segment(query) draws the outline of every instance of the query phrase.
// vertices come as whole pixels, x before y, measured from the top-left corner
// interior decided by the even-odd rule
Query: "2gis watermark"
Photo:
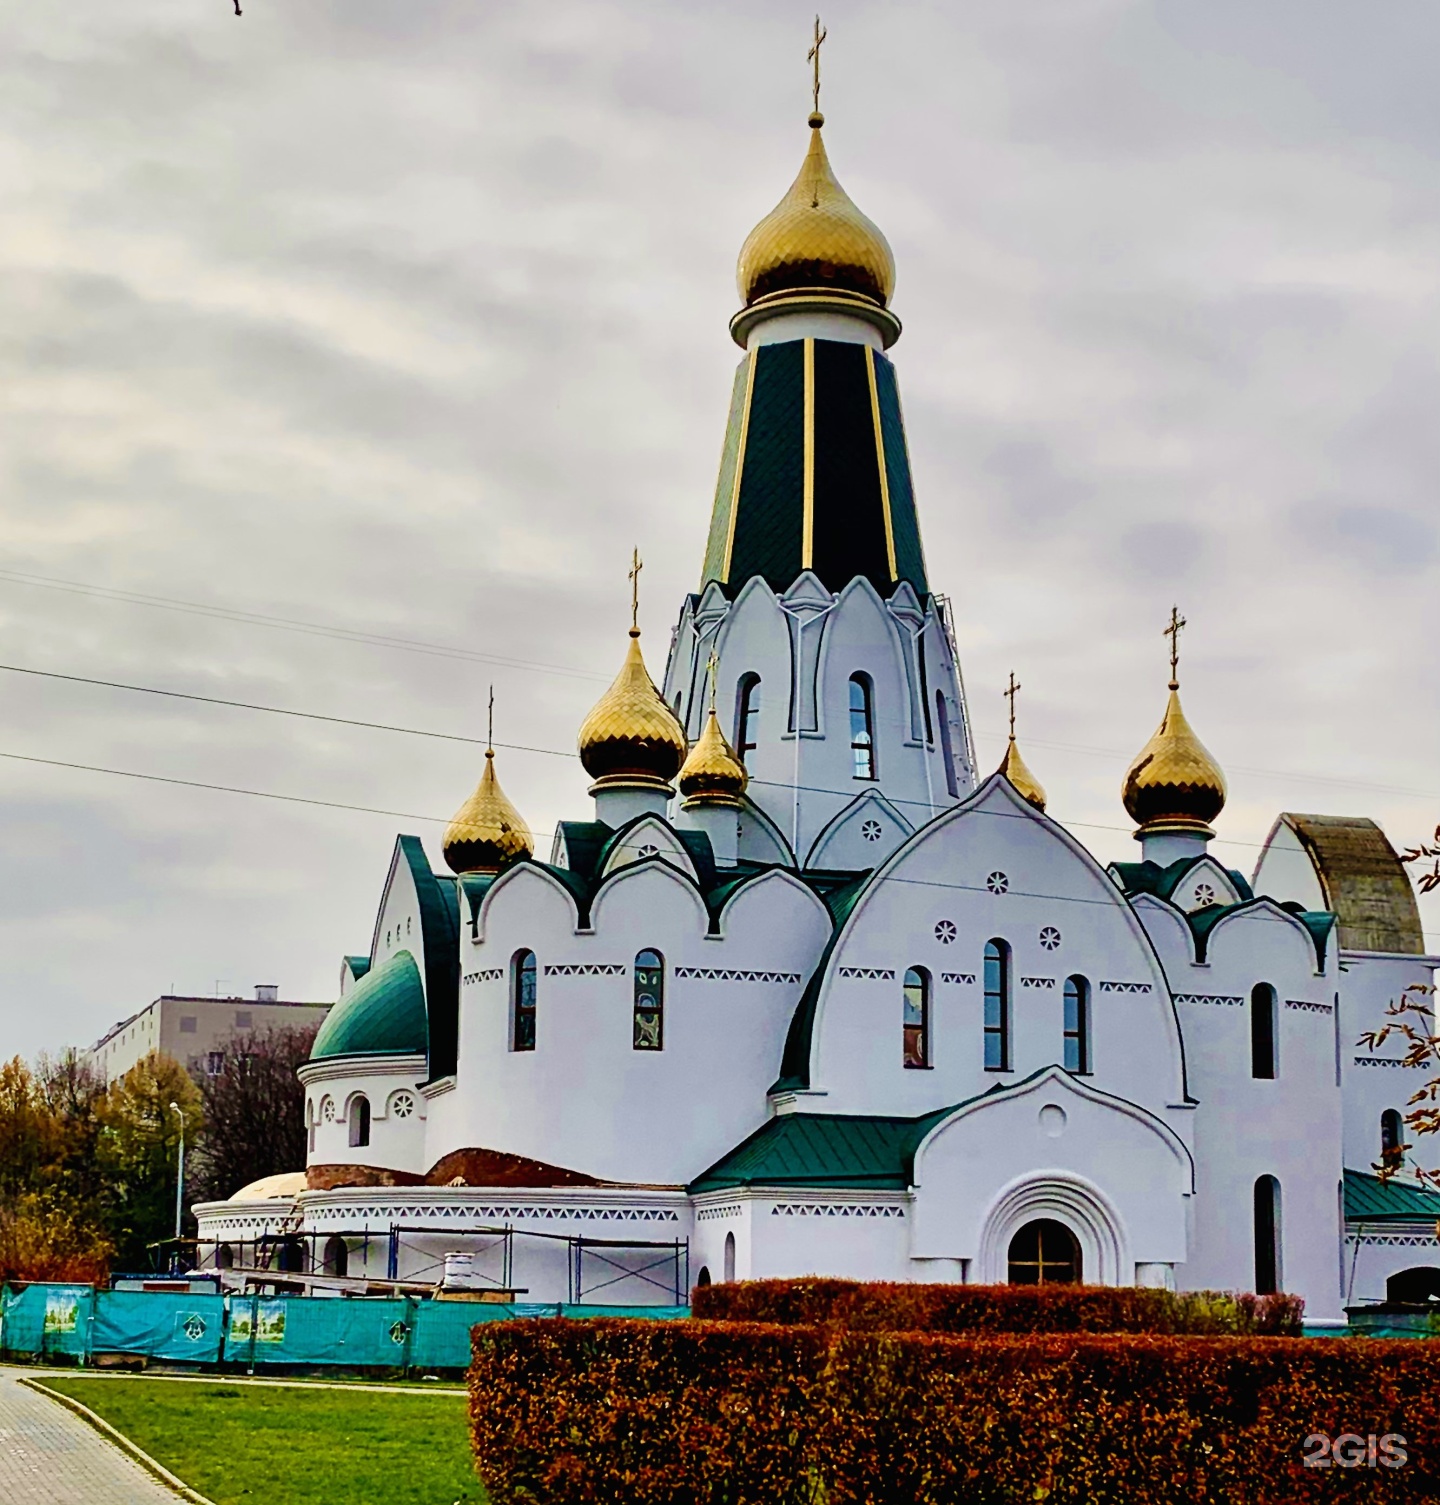
[[[1304,1466],[1311,1468],[1341,1467],[1346,1468],[1399,1468],[1408,1462],[1407,1439],[1398,1433],[1360,1435],[1352,1433],[1343,1433],[1333,1437],[1322,1433],[1313,1433],[1305,1438],[1302,1448]]]

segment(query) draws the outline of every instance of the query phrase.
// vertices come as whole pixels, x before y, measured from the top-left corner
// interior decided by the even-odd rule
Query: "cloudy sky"
[[[657,677],[670,622],[699,570],[732,370],[735,251],[792,179],[805,147],[807,7],[786,0],[700,5],[449,0],[241,0],[78,0],[51,6],[0,0],[0,986],[0,1055],[86,1043],[164,990],[242,992],[275,981],[285,997],[332,998],[341,953],[365,950],[394,831],[415,830],[439,862],[439,830],[479,773],[477,748],[24,676],[24,667],[480,737],[493,680],[499,740],[563,752],[623,650],[627,554],[638,542],[647,560],[642,624]],[[1165,618],[1173,599],[1190,617],[1182,672],[1191,719],[1231,775],[1219,853],[1248,870],[1277,810],[1373,814],[1402,845],[1440,821],[1440,511],[1440,11],[1431,0],[1244,0],[837,3],[827,13],[826,135],[837,174],[892,241],[899,269],[900,369],[931,577],[953,600],[982,763],[999,761],[1005,674],[1021,676],[1023,744],[1057,814],[1105,858],[1134,855],[1117,785],[1163,708]],[[538,832],[589,807],[573,757],[503,752],[503,782]],[[401,812],[405,818],[284,803],[28,762],[30,757]]]

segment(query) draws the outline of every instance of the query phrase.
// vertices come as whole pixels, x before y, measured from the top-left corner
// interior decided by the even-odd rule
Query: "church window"
[[[535,954],[528,950],[520,950],[513,956],[511,964],[511,1050],[516,1051],[534,1051],[536,1043],[536,988],[537,966]]]
[[[727,1232],[723,1250],[723,1277],[726,1282],[733,1282],[736,1277],[736,1240],[733,1232]]]
[[[903,988],[903,1066],[910,1069],[922,1069],[930,1067],[930,974],[926,969],[918,967],[905,971]]]
[[[1277,1001],[1274,987],[1264,982],[1255,986],[1251,994],[1251,1037],[1252,1077],[1256,1079],[1273,1079],[1278,1075],[1276,1027]]]
[[[1078,1240],[1069,1228],[1055,1219],[1036,1219],[1022,1226],[1012,1238],[1008,1250],[1008,1280],[1012,1285],[1079,1284],[1082,1278],[1082,1257]]]
[[[742,675],[737,687],[737,707],[734,744],[735,751],[742,764],[747,763],[747,753],[755,749],[760,705],[760,676],[752,672]]]
[[[306,1259],[304,1244],[297,1238],[283,1238],[276,1246],[274,1260],[274,1268],[283,1273],[305,1273]]]
[[[704,1288],[709,1287],[712,1283],[712,1278],[708,1266],[702,1266],[697,1277],[697,1288]]]
[[[316,1141],[316,1122],[314,1105],[312,1100],[307,1100],[306,1109],[307,1146],[309,1152],[314,1152]]]
[[[1394,1109],[1386,1109],[1381,1116],[1381,1164],[1385,1169],[1399,1170],[1403,1162],[1403,1125],[1400,1113]]]
[[[220,1245],[216,1254],[216,1266],[220,1269],[230,1269],[234,1267],[235,1259],[234,1246],[227,1242]]]
[[[647,949],[636,954],[634,967],[633,1049],[661,1051],[663,1044],[664,961],[658,952]]]
[[[951,740],[947,703],[943,692],[936,690],[937,731],[941,747],[947,793],[953,798],[958,796],[958,789],[953,748]]]
[[[371,1110],[368,1098],[362,1094],[358,1094],[350,1103],[348,1115],[349,1123],[349,1146],[354,1147],[365,1147],[370,1144]]]
[[[348,1245],[342,1237],[335,1235],[328,1239],[324,1247],[323,1258],[323,1274],[330,1276],[344,1278],[348,1272]]]
[[[1265,1175],[1258,1178],[1254,1185],[1255,1293],[1262,1295],[1275,1293],[1280,1289],[1281,1275],[1281,1187],[1276,1177]]]
[[[986,944],[984,956],[984,1040],[985,1070],[1010,1071],[1011,953],[1006,941],[995,939]]]
[[[1077,1074],[1087,1074],[1091,1071],[1090,1054],[1090,987],[1086,978],[1076,975],[1066,979],[1064,991],[1064,1069]]]
[[[871,780],[876,779],[873,725],[873,693],[869,676],[858,672],[849,680],[849,715],[854,779]]]

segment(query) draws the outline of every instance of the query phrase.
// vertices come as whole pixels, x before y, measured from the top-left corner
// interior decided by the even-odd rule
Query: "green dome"
[[[311,1060],[357,1055],[427,1054],[429,1042],[426,1003],[420,972],[410,951],[399,950],[377,967],[372,967],[328,1014],[312,1047]]]

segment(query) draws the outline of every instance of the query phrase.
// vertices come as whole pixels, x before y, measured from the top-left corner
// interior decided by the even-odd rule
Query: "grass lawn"
[[[43,1382],[89,1407],[216,1505],[264,1500],[289,1505],[335,1505],[336,1500],[381,1505],[481,1505],[487,1499],[472,1469],[465,1397],[433,1394],[381,1394],[341,1390],[301,1389],[133,1378],[107,1379],[46,1375]]]

